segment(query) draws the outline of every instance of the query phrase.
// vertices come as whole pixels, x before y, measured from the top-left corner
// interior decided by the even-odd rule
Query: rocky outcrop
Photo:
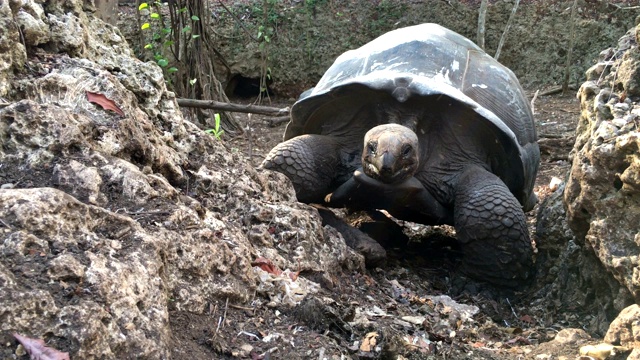
[[[624,309],[612,323],[604,339],[604,341],[615,346],[621,346],[627,349],[633,349],[627,360],[640,359],[640,306],[634,304]]]
[[[48,345],[70,353],[72,358],[169,358],[173,333],[168,320],[170,309],[200,314],[222,299],[243,303],[261,291],[262,274],[251,265],[258,256],[271,260],[276,266],[330,276],[344,267],[362,267],[362,258],[348,250],[338,233],[323,227],[315,209],[296,202],[288,180],[276,173],[257,171],[240,155],[181,116],[172,93],[166,90],[161,70],[154,64],[137,61],[118,31],[83,10],[83,0],[57,2],[32,2],[0,2],[0,24],[10,24],[0,36],[0,93],[10,104],[0,108],[0,317],[1,338],[15,332],[46,340]],[[300,276],[300,288],[314,291],[309,281]],[[10,347],[0,350],[1,358],[10,357]],[[25,43],[20,44],[20,34],[13,21],[18,21]]]
[[[564,197],[567,206],[568,224],[574,232],[577,240],[592,249],[606,269],[612,275],[633,294],[636,301],[640,300],[640,223],[637,218],[640,211],[640,142],[638,128],[640,124],[640,105],[636,104],[640,97],[637,73],[640,68],[640,52],[638,48],[636,34],[640,28],[636,28],[621,39],[618,50],[604,52],[605,58],[588,71],[588,81],[582,85],[578,94],[581,104],[582,112],[578,126],[576,143],[573,150],[573,162]]]
[[[583,318],[580,325],[591,334],[603,336],[606,332],[610,323],[624,307],[634,302],[626,288],[615,280],[613,276],[602,269],[602,265],[590,247],[576,238],[568,225],[563,198],[565,189],[563,185],[547,198],[539,207],[535,238],[538,251],[536,264],[538,269],[536,280],[538,288],[531,305],[546,308],[551,318],[561,319],[572,314],[580,314]]]
[[[539,282],[545,284],[540,291],[542,298],[548,297],[555,311],[560,312],[591,308],[594,316],[586,327],[595,334],[605,334],[609,324],[627,305],[640,300],[640,241],[640,224],[637,219],[640,212],[640,143],[638,130],[640,125],[640,88],[637,83],[640,66],[640,52],[638,48],[638,32],[640,28],[635,28],[621,38],[617,47],[603,51],[597,64],[587,70],[587,79],[578,92],[582,110],[577,131],[577,139],[572,152],[572,165],[565,188],[558,191],[541,204],[537,222],[538,265],[540,269]]]

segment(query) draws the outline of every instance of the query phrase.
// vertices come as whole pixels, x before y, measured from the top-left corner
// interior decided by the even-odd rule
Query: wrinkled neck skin
[[[409,129],[415,133],[416,131],[419,120],[423,115],[425,111],[416,105],[393,103],[384,103],[379,106],[379,124],[396,124],[401,125]]]

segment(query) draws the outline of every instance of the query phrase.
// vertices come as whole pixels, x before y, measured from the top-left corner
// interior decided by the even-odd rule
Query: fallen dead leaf
[[[366,352],[371,352],[375,347],[377,343],[377,337],[379,336],[377,332],[371,332],[366,334],[360,346],[360,350]]]
[[[531,316],[527,315],[524,315],[520,317],[520,321],[521,321],[530,325],[535,325],[536,321]]]
[[[424,354],[430,354],[434,352],[435,348],[434,344],[423,334],[422,336],[418,335],[414,336],[409,335],[404,337],[405,342],[408,347],[417,349],[419,351]]]
[[[255,267],[255,266],[259,267],[263,270],[271,274],[278,276],[282,274],[282,270],[281,270],[274,264],[269,260],[263,257],[257,257],[250,265]]]
[[[22,345],[30,356],[30,359],[35,360],[70,360],[69,354],[65,352],[61,352],[53,348],[46,346],[42,339],[35,339],[31,338],[15,333],[13,335]]]
[[[106,97],[105,95],[88,91],[86,91],[87,99],[90,102],[100,105],[104,109],[113,111],[122,116],[125,116],[124,112],[118,107],[114,101]]]

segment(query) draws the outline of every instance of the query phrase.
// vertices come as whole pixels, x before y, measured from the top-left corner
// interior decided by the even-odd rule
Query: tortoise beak
[[[394,156],[391,152],[386,151],[381,154],[370,159],[369,168],[371,175],[378,180],[385,183],[392,183],[396,181],[398,176],[398,169],[397,168],[398,164],[396,156]]]
[[[384,152],[381,157],[377,157],[374,165],[376,166],[381,177],[382,178],[391,178],[395,172],[396,158],[394,155],[387,152]]]

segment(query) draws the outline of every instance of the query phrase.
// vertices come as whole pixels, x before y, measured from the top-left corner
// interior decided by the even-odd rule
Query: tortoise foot
[[[323,224],[331,226],[341,233],[347,245],[348,246],[360,254],[364,256],[366,267],[376,267],[384,264],[387,256],[386,251],[378,242],[363,232],[351,226],[335,215],[331,210],[320,207],[316,207],[323,220]]]

